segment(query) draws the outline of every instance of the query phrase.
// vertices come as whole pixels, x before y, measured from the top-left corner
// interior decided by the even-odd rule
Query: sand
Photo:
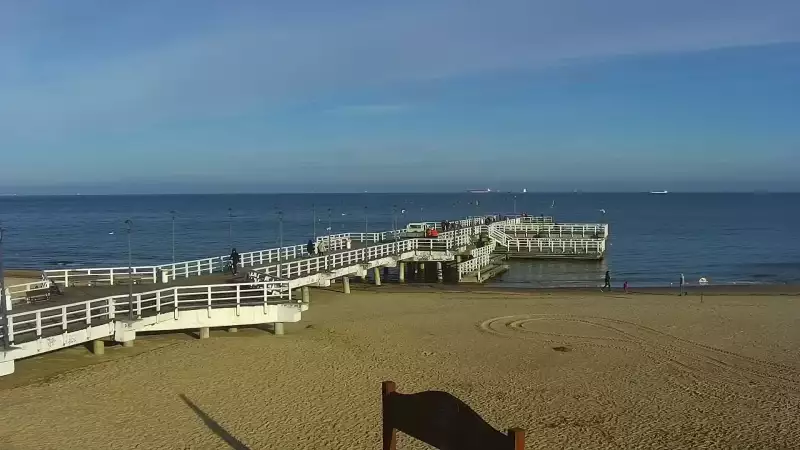
[[[197,340],[179,333],[137,338],[135,349],[108,348],[105,357],[92,356],[81,347],[18,362],[18,374],[0,379],[3,419],[0,423],[1,449],[180,449],[374,449],[380,446],[380,381],[396,380],[400,391],[447,390],[467,403],[498,429],[519,425],[527,430],[529,448],[798,448],[800,439],[800,337],[797,295],[724,295],[707,297],[642,294],[630,295],[563,291],[550,293],[399,291],[386,286],[344,294],[313,289],[312,305],[301,323],[288,326],[286,336],[274,336],[261,329],[247,329],[235,334],[216,329],[209,340]],[[428,448],[401,435],[398,449]]]

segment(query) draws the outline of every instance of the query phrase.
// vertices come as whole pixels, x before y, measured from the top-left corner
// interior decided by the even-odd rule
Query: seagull
[[[605,209],[601,209],[599,210],[602,214],[606,214],[606,210]]]
[[[341,216],[346,216],[346,213],[341,213]]]
[[[107,233],[110,235],[114,235],[116,233],[112,231],[112,232]]]
[[[405,209],[401,209],[401,214],[403,214],[407,211]]]

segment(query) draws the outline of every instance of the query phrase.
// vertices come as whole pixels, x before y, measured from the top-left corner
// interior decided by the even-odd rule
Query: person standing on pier
[[[680,294],[678,295],[682,296],[685,295],[685,289],[684,291],[685,282],[685,278],[683,273],[681,273],[680,276],[679,285],[680,283]]]
[[[238,273],[238,267],[240,260],[240,256],[236,249],[234,248],[233,247],[230,256],[231,271],[234,276]]]
[[[605,291],[606,287],[610,292],[611,290],[611,280],[610,271],[606,271],[605,273],[605,277],[604,281],[605,281],[604,285],[601,291]]]
[[[312,239],[309,239],[307,244],[307,248],[306,249],[309,256],[314,256],[316,253],[315,245]]]

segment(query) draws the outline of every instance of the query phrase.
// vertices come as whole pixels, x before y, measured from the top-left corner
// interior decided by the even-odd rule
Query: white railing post
[[[86,322],[87,326],[91,325],[91,307],[90,305],[91,301],[87,301],[85,304]]]
[[[37,311],[35,315],[35,319],[36,333],[37,338],[41,338],[42,334],[42,328],[41,311]]]
[[[13,320],[13,316],[7,316],[6,321],[6,328],[4,332],[8,337],[8,342],[11,344],[15,343],[14,342],[14,334],[13,327],[14,325]],[[37,332],[37,336],[40,335],[40,332]],[[38,317],[38,312],[37,315]]]
[[[62,306],[61,311],[62,331],[66,332],[67,328],[67,306]]]
[[[160,312],[161,302],[161,291],[159,290],[157,291],[156,292],[156,312],[158,313]]]
[[[211,311],[212,307],[211,303],[212,299],[212,288],[211,286],[207,286],[207,312],[209,319],[211,316]]]

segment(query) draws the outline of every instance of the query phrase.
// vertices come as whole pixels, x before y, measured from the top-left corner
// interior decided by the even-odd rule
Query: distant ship
[[[522,191],[522,193],[527,193],[527,189],[525,187]]]
[[[476,190],[470,190],[467,192],[472,193],[487,193],[491,192],[491,189],[478,189]]]
[[[664,190],[665,191],[651,191],[650,194],[659,195],[668,194],[668,191]]]

